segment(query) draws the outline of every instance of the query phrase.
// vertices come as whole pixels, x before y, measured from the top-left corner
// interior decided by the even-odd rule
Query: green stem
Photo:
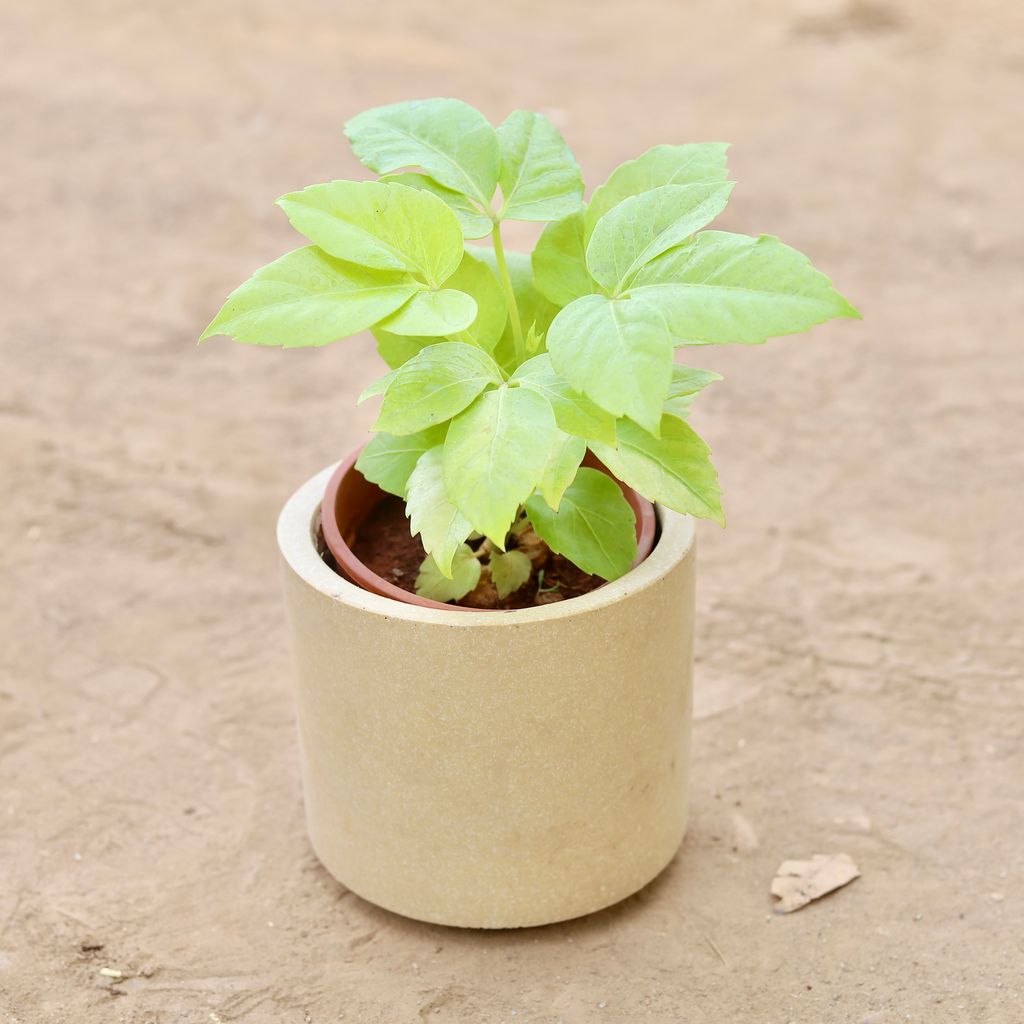
[[[525,361],[527,354],[520,316],[511,279],[509,274],[500,232],[500,221],[495,221],[492,234],[494,252],[500,279],[505,291],[507,305],[511,323],[517,363],[521,363]]]

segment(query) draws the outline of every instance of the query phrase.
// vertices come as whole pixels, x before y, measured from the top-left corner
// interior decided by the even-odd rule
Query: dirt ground
[[[5,1024],[351,1024],[591,1024],[793,1024],[1024,1021],[1024,714],[1021,689],[1024,461],[1022,172],[1024,164],[1024,15],[1010,0],[693,2],[389,3],[8,0],[0,8],[2,451],[3,612],[0,639],[0,1020]],[[498,120],[517,105],[549,112],[574,147],[590,184],[655,142],[729,139],[738,188],[724,227],[780,234],[829,272],[866,316],[757,349],[700,352],[727,379],[702,399],[696,425],[712,442],[728,500],[729,530],[702,526],[692,830],[674,864],[648,889],[613,909],[567,925],[489,935],[416,924],[362,903],[319,868],[305,837],[273,525],[291,489],[358,442],[373,413],[353,400],[378,367],[370,339],[290,353],[194,340],[230,287],[297,242],[272,199],[303,184],[361,173],[341,135],[342,120],[369,105],[425,95],[459,95]],[[863,871],[851,886],[789,917],[772,916],[769,882],[782,859],[847,851]]]

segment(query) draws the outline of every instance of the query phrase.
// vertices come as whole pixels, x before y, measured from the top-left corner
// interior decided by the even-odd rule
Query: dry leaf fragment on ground
[[[849,883],[861,874],[851,858],[845,854],[824,855],[816,854],[809,860],[795,860],[785,861],[781,864],[771,885],[771,893],[781,901],[774,908],[776,913],[789,913],[805,906],[809,903]]]

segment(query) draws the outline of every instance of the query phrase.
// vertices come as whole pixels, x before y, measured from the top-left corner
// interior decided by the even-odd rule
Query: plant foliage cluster
[[[508,540],[528,524],[547,545],[590,573],[612,580],[628,571],[637,553],[633,512],[612,480],[581,464],[589,448],[613,474],[646,497],[679,512],[723,522],[720,490],[707,445],[686,422],[691,401],[719,375],[674,362],[677,347],[731,343],[755,344],[856,312],[803,255],[774,238],[703,229],[725,208],[730,192],[724,143],[660,145],[617,168],[586,204],[580,168],[555,126],[541,114],[516,110],[496,130],[479,111],[456,99],[435,99],[384,106],[356,116],[344,128],[356,154],[380,179],[316,184],[277,200],[294,227],[311,242],[268,265],[234,291],[202,336],[225,334],[246,343],[287,347],[321,345],[370,328],[391,371],[362,395],[382,397],[381,412],[357,466],[368,479],[405,500],[411,528],[428,553],[416,587],[441,601],[459,599],[479,582],[481,553],[466,541],[484,536],[492,578],[503,595],[523,584],[530,575],[528,560]],[[508,220],[548,222],[531,256],[504,250],[501,227]]]

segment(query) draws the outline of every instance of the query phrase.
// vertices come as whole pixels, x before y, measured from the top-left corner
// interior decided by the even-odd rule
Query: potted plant
[[[278,533],[298,676],[298,709],[308,821],[313,846],[328,869],[353,891],[382,906],[423,920],[476,927],[525,926],[578,916],[622,899],[650,881],[672,858],[685,832],[693,621],[694,517],[725,523],[709,449],[686,421],[690,403],[718,374],[674,362],[679,346],[761,342],[857,312],[802,255],[775,238],[705,230],[730,197],[725,144],[659,145],[616,169],[585,204],[579,167],[554,125],[540,114],[516,110],[495,130],[479,111],[455,99],[436,99],[387,106],[360,114],[345,126],[356,156],[380,178],[313,185],[277,201],[309,243],[261,269],[234,292],[203,334],[284,347],[320,345],[370,329],[389,371],[363,393],[382,402],[370,443],[300,487],[282,512]],[[504,251],[501,226],[506,219],[547,222],[531,255]]]

